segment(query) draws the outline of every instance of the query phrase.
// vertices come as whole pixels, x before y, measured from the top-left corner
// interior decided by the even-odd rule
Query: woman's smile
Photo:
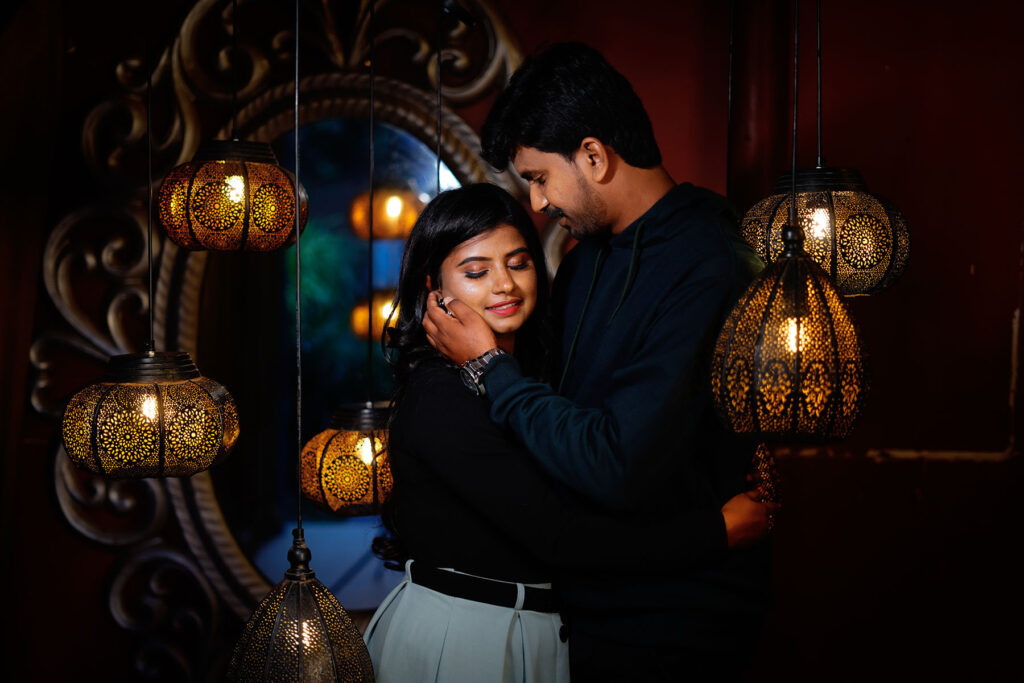
[[[519,311],[520,307],[522,304],[522,299],[516,299],[506,300],[494,305],[486,307],[487,312],[504,317],[512,315]]]

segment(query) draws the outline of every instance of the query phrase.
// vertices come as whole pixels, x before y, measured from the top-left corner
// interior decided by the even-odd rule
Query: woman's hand
[[[764,538],[771,529],[773,524],[773,516],[780,508],[779,504],[761,501],[759,491],[755,489],[737,495],[725,503],[721,510],[725,523],[729,548],[736,548],[748,546]]]

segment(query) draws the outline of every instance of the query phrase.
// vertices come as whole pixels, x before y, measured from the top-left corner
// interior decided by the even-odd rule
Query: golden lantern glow
[[[112,357],[102,380],[86,387],[71,397],[62,420],[62,436],[68,456],[78,467],[115,479],[194,475],[223,459],[236,443],[239,433],[238,417],[233,399],[223,386],[201,375],[188,353],[131,354]]]
[[[288,554],[290,565],[283,580],[261,601],[245,626],[242,635],[234,649],[227,675],[228,681],[333,681],[345,683],[372,683],[374,679],[372,664],[365,644],[353,621],[337,599],[315,576],[309,565],[311,554],[304,541],[302,528],[293,529],[294,542]]]
[[[728,317],[720,333],[712,360],[712,387],[715,406],[724,423],[735,432],[788,441],[816,441],[842,439],[848,434],[865,403],[868,387],[861,345],[847,308],[826,274],[799,246],[795,241],[750,285]]]
[[[383,333],[384,326],[392,310],[396,293],[392,290],[374,292],[372,299],[373,325],[373,339],[379,339]],[[350,325],[353,332],[362,339],[367,339],[370,334],[370,320],[371,304],[365,301],[356,304],[350,316]],[[399,313],[396,307],[393,319]]]
[[[858,172],[851,169],[816,168],[799,171],[796,175],[796,216],[805,234],[804,250],[829,274],[840,293],[846,296],[875,294],[889,287],[904,272],[909,256],[909,233],[903,216],[894,206],[868,193]],[[784,249],[781,233],[788,219],[792,186],[791,173],[781,176],[772,195],[755,204],[741,221],[741,233],[767,263],[773,261]]]
[[[373,239],[405,239],[410,233],[415,222],[424,206],[424,202],[412,190],[402,189],[374,188]],[[363,239],[370,239],[370,220],[369,210],[370,194],[368,189],[355,197],[350,208],[350,221],[354,232]]]
[[[266,143],[216,140],[203,145],[192,161],[172,169],[161,184],[158,196],[159,219],[170,239],[182,248],[193,250],[244,250],[266,252],[286,247],[295,241],[295,201],[294,178],[291,173],[280,167],[270,146]],[[308,199],[300,184],[300,226],[304,228],[308,213]]]
[[[303,494],[318,505],[338,514],[353,516],[379,513],[381,505],[389,496],[393,483],[387,449],[387,402],[343,406],[336,412],[330,428],[314,436],[303,448],[300,463],[300,477]]]

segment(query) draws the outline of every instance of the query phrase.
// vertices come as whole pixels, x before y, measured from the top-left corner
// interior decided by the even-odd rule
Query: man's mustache
[[[559,208],[552,205],[547,205],[543,210],[548,217],[552,219],[558,219],[566,217],[565,213]]]

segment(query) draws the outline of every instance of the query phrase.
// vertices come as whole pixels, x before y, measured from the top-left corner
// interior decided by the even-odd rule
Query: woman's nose
[[[515,284],[508,267],[494,269],[495,276],[492,281],[492,293],[509,293],[515,288]]]

